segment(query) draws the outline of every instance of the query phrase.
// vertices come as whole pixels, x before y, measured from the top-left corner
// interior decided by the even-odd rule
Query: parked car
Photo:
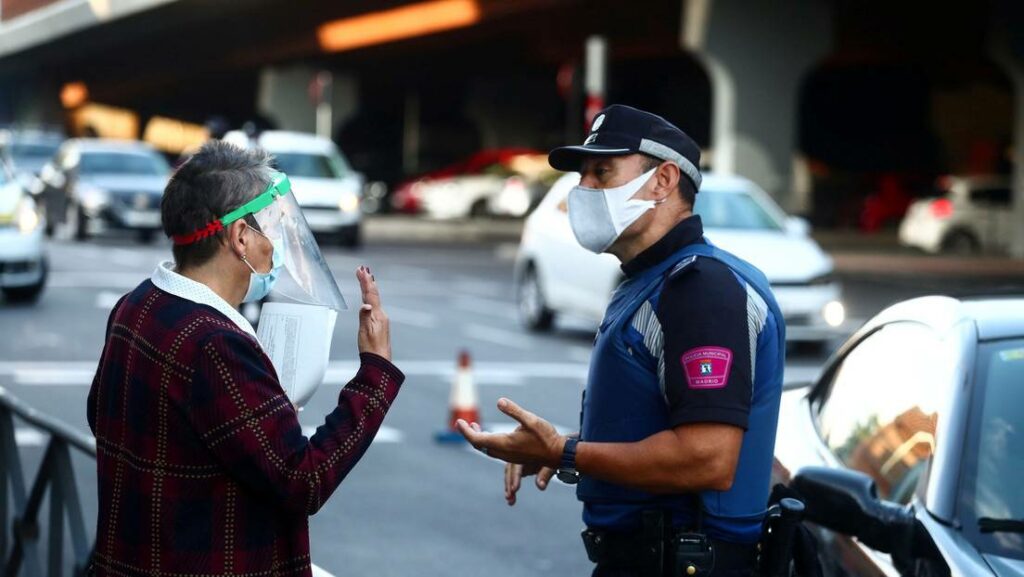
[[[53,159],[42,168],[40,178],[44,186],[42,194],[48,223],[48,231],[52,233],[57,225],[63,224],[69,238],[83,240],[93,235],[116,229],[135,231],[140,240],[147,242],[152,240],[161,226],[160,203],[170,172],[169,165],[162,155],[149,146],[140,142],[103,139],[81,138],[67,141],[58,150]]]
[[[768,277],[787,323],[787,336],[790,340],[822,342],[835,338],[846,322],[840,286],[833,276],[833,262],[808,235],[809,225],[802,219],[787,216],[768,195],[750,181],[739,177],[706,174],[696,201],[695,212],[702,217],[706,236],[712,243],[754,264]],[[600,322],[613,291],[623,277],[618,260],[609,254],[595,255],[579,246],[569,225],[567,199],[569,192],[580,180],[579,174],[570,173],[561,177],[526,221],[515,268],[518,307],[523,324],[534,331],[551,328],[555,315],[569,314]]]
[[[305,133],[281,131],[264,131],[252,140],[242,131],[233,131],[226,134],[224,140],[244,146],[258,146],[273,155],[275,167],[288,174],[296,200],[302,208],[310,229],[316,233],[336,235],[344,246],[354,247],[361,243],[361,233],[363,190],[363,176],[352,170],[342,153],[330,139]]]
[[[902,244],[931,253],[971,254],[983,251],[1006,251],[1012,239],[1015,223],[1012,208],[1012,196],[1009,178],[1000,176],[981,176],[977,177],[946,177],[939,180],[940,196],[916,201],[909,208],[899,228],[899,239]]]
[[[523,217],[534,206],[535,184],[551,171],[544,154],[531,149],[507,148],[481,151],[463,161],[399,184],[391,198],[394,211],[412,214],[420,214],[435,219],[453,219],[482,216],[498,216]]]
[[[33,198],[14,180],[13,173],[4,162],[0,161],[0,289],[8,301],[21,302],[31,302],[37,300],[44,289],[47,275],[47,263],[44,250],[42,221]]]
[[[959,300],[946,297],[924,297],[896,304],[869,321],[832,356],[812,385],[783,392],[776,448],[776,481],[787,482],[801,494],[819,539],[820,553],[828,576],[1024,576],[1024,494],[1017,485],[1024,469],[1024,297]]]
[[[28,130],[8,130],[0,132],[0,157],[4,158],[21,182],[27,186],[31,177],[37,176],[43,167],[55,154],[57,150],[66,138],[59,133],[50,131]]]

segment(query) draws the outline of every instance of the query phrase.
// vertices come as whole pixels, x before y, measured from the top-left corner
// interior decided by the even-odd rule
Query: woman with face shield
[[[331,318],[346,305],[293,198],[286,175],[271,170],[265,153],[244,150],[216,141],[209,143],[179,169],[166,188],[162,206],[163,229],[173,241],[174,262],[161,263],[152,276],[115,304],[107,325],[106,342],[88,398],[88,420],[97,442],[99,511],[92,571],[99,576],[127,572],[177,574],[261,573],[311,575],[307,518],[320,508],[369,447],[405,377],[392,363],[388,322],[372,272],[363,266],[356,273],[362,293],[357,342],[362,366],[337,396],[336,404],[312,437],[304,437],[295,408],[267,352],[249,322],[237,312],[240,303],[261,300],[271,292],[287,301],[322,310]]]

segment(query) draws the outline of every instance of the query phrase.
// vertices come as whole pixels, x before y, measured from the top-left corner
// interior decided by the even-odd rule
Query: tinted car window
[[[875,480],[881,497],[901,503],[908,502],[934,448],[934,436],[937,420],[937,408],[944,378],[949,381],[949,357],[936,335],[927,327],[913,323],[897,323],[885,327],[863,340],[845,358],[834,375],[828,395],[821,404],[818,423],[824,442],[845,466],[865,472]]]
[[[1020,478],[1024,470],[1024,369],[1024,338],[987,344],[979,348],[975,385],[975,393],[969,424],[968,445],[966,450],[963,482],[965,511],[968,518],[964,520],[965,531],[982,550],[999,555],[1024,559],[1024,533],[1012,531],[982,533],[979,529],[978,519],[1024,519],[1024,493],[1020,489]]]
[[[971,201],[985,204],[1002,205],[1009,206],[1011,203],[1011,192],[1009,188],[1003,187],[999,188],[983,188],[971,191]]]
[[[162,176],[169,172],[169,168],[165,160],[159,156],[129,153],[105,152],[83,152],[79,161],[79,173],[84,175],[101,174],[122,174]]]
[[[276,153],[274,161],[274,165],[281,171],[293,177],[320,178],[341,178],[347,173],[347,168],[341,160],[320,154],[302,153]]]
[[[701,216],[704,227],[711,228],[746,229],[751,230],[781,230],[781,226],[753,197],[743,192],[716,192],[697,195],[694,209],[695,213]]]

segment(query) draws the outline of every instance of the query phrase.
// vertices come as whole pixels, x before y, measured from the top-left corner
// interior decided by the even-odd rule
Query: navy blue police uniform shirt
[[[654,308],[658,326],[640,332],[647,333],[660,330],[663,336],[663,350],[658,362],[665,396],[669,409],[670,426],[704,422],[723,423],[747,430],[752,394],[751,342],[748,319],[747,293],[728,266],[714,259],[699,258],[689,264],[686,273],[667,278]],[[696,215],[683,221],[656,243],[622,267],[627,277],[660,263],[687,245],[697,243],[704,244],[701,219]]]
[[[704,531],[711,537],[736,542],[754,542],[759,538],[769,487],[781,389],[782,353],[773,297],[768,294],[769,304],[757,289],[721,260],[702,256],[681,257],[690,245],[705,244],[701,219],[696,214],[684,220],[653,245],[622,267],[627,279],[615,294],[596,342],[583,408],[582,440],[598,442],[633,442],[657,432],[692,423],[722,423],[745,430],[734,481],[729,491],[702,491],[698,500],[691,495],[656,495],[584,476],[577,488],[577,496],[584,504],[583,521],[590,527],[621,531],[637,530],[643,509],[671,510],[675,524],[692,526],[697,502],[701,504]],[[644,288],[660,281],[653,293]]]

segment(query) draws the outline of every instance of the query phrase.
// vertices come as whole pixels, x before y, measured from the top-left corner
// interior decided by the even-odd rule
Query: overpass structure
[[[67,132],[146,138],[171,153],[204,136],[203,125],[215,117],[235,128],[243,123],[330,134],[368,177],[390,181],[440,166],[483,148],[528,146],[542,149],[581,138],[586,111],[597,102],[624,102],[657,111],[682,127],[704,145],[710,169],[750,176],[789,209],[813,215],[823,224],[849,223],[846,188],[875,189],[879,179],[894,174],[908,182],[942,173],[1014,171],[1017,215],[1024,224],[1024,7],[1012,0],[991,0],[979,3],[865,0],[790,0],[752,5],[742,0],[383,0],[322,2],[309,0],[0,0],[0,123],[61,125]],[[597,37],[606,48],[607,58],[587,59],[585,47]],[[1024,257],[1024,225],[1014,250]],[[607,78],[596,89],[586,78]]]

